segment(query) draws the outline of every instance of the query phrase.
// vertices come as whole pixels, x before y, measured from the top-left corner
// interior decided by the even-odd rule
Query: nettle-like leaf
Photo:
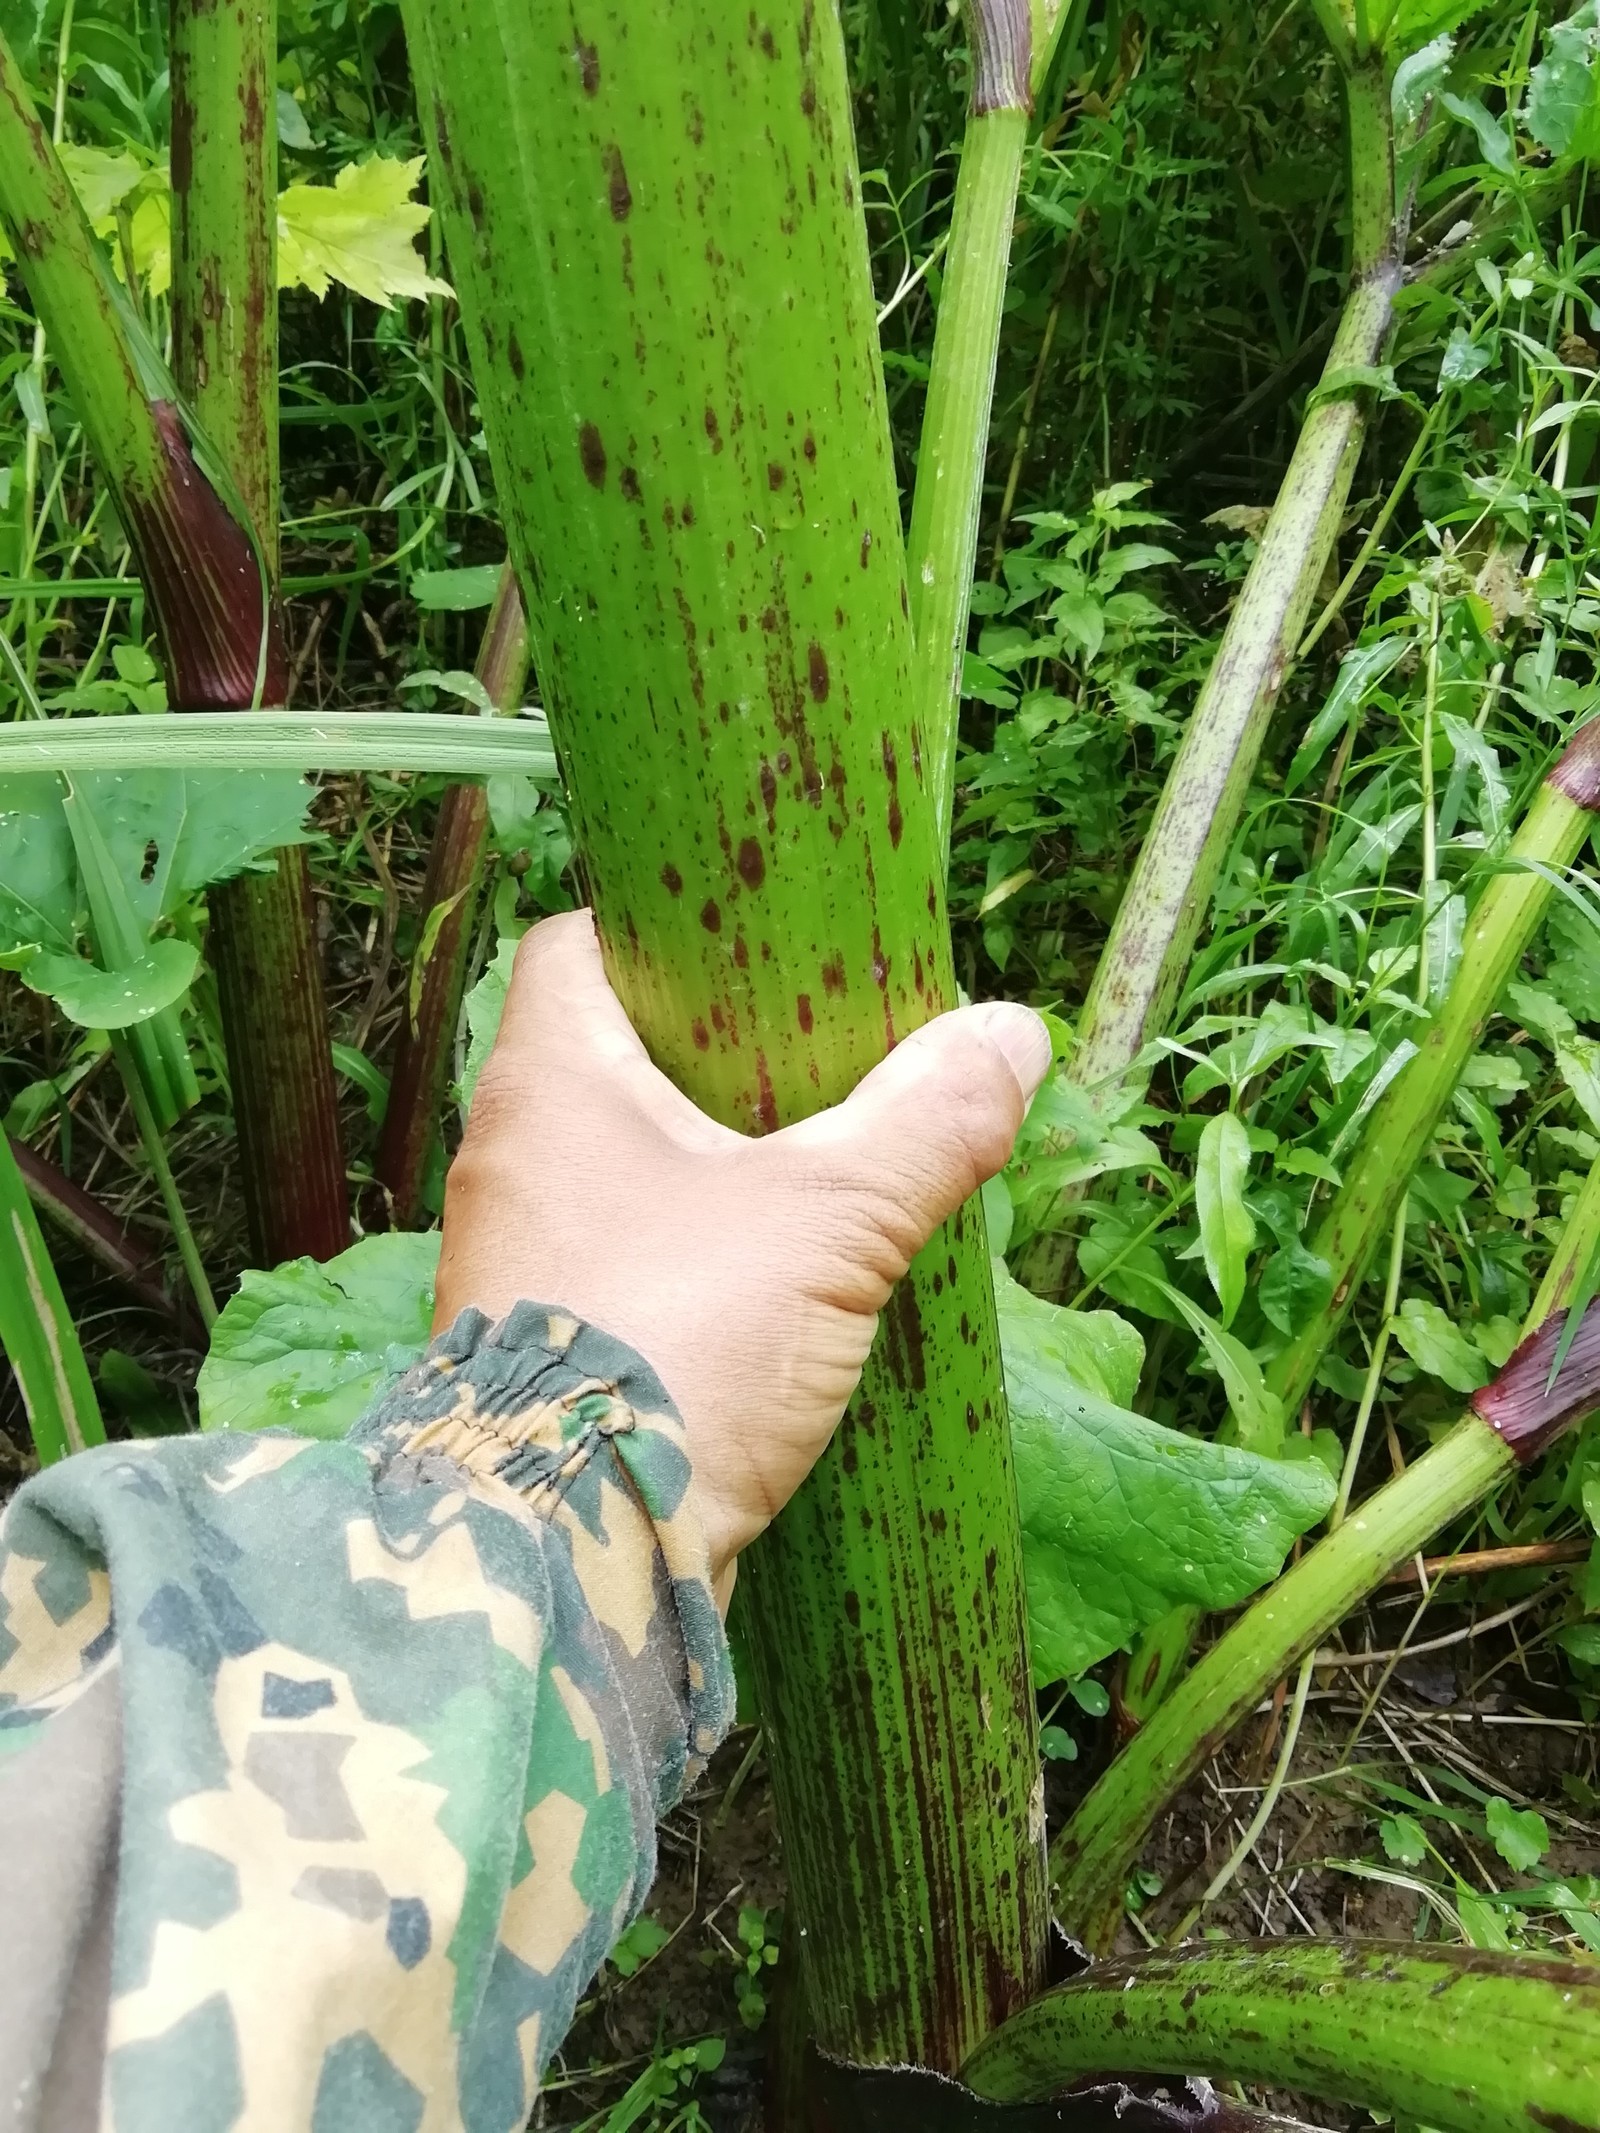
[[[354,1424],[384,1380],[414,1363],[428,1345],[440,1236],[393,1233],[369,1238],[324,1264],[301,1258],[269,1272],[248,1271],[217,1321],[197,1386],[202,1430],[287,1428],[311,1437],[336,1440]]]
[[[448,284],[430,275],[414,244],[417,234],[428,224],[430,209],[412,198],[421,179],[424,158],[404,160],[375,156],[340,170],[332,187],[300,184],[283,191],[278,202],[279,286],[305,285],[320,299],[334,280],[387,309],[395,299],[452,293]]]
[[[1112,1312],[1076,1313],[1034,1298],[996,1265],[997,1297],[1020,1500],[1033,1665],[1040,1681],[1075,1676],[1129,1642],[1140,1629],[1179,1606],[1224,1607],[1239,1603],[1276,1575],[1294,1539],[1318,1522],[1332,1502],[1335,1483],[1317,1459],[1279,1460],[1185,1436],[1129,1411],[1143,1357],[1140,1336]]]

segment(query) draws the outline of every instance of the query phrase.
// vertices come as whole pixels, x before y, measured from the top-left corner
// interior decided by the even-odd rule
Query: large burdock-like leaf
[[[1040,1682],[1078,1675],[1178,1605],[1213,1609],[1238,1604],[1276,1575],[1294,1539],[1321,1520],[1334,1496],[1334,1479],[1317,1459],[1279,1460],[1186,1436],[1143,1417],[1105,1395],[1113,1387],[1132,1397],[1125,1359],[1139,1337],[1112,1313],[1077,1313],[1040,1301],[997,1268],[997,1298],[1022,1519],[1031,1649],[1035,1675]]]
[[[414,1362],[428,1344],[440,1236],[395,1233],[369,1238],[324,1264],[301,1258],[269,1272],[245,1272],[238,1292],[219,1316],[198,1385],[202,1430],[285,1427],[315,1438],[339,1439],[360,1416],[383,1380]]]

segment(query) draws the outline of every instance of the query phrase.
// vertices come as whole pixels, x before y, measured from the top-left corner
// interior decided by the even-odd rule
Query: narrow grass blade
[[[47,1465],[106,1438],[88,1367],[20,1171],[5,1134],[0,1134],[0,1344],[11,1364],[21,1392],[40,1465]]]

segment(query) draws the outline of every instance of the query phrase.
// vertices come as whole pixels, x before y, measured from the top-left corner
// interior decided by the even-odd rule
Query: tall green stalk
[[[231,7],[208,0],[172,0],[170,20],[173,231],[173,346],[178,383],[228,473],[254,533],[256,557],[226,622],[241,661],[256,656],[250,691],[192,692],[173,699],[183,711],[285,703],[289,672],[277,589],[278,521],[276,0]],[[211,889],[209,951],[222,1008],[245,1204],[255,1256],[267,1266],[295,1256],[333,1257],[350,1242],[348,1191],[306,853],[296,846],[278,852],[272,874],[249,873]]]
[[[1351,267],[1349,293],[1318,387],[1254,559],[1190,718],[1078,1019],[1078,1043],[1066,1071],[1090,1094],[1107,1092],[1125,1076],[1143,1047],[1165,1031],[1252,779],[1268,724],[1338,529],[1365,431],[1368,394],[1361,382],[1386,345],[1403,268],[1394,197],[1394,143],[1388,72],[1380,58],[1344,67],[1350,175]],[[1072,1262],[1068,1231],[1041,1232],[1018,1263],[1021,1277],[1039,1293],[1056,1294]]]
[[[411,59],[537,666],[613,982],[659,1064],[717,1118],[759,1134],[840,1099],[895,1040],[956,1000],[930,767],[911,730],[909,603],[838,15],[807,0],[772,0],[756,13],[693,0],[665,11],[595,0],[576,29],[564,0],[406,0]],[[1018,1528],[983,1219],[975,1203],[951,1220],[895,1294],[850,1413],[810,1481],[744,1565],[756,1664],[810,2011],[821,2047],[844,2058],[956,2067],[986,2030],[1039,1988],[1046,1949],[1041,1778],[1027,1661]]]
[[[16,1375],[40,1464],[47,1465],[106,1438],[93,1386],[76,1331],[8,1139],[0,1133],[0,1344]]]
[[[1152,1954],[1098,1966],[1045,1996],[992,2037],[963,2072],[968,2085],[990,2101],[1011,2103],[1044,2097],[1087,2075],[1113,2070],[1215,2077],[1301,2091],[1449,2133],[1505,2133],[1512,2127],[1560,2128],[1563,2133],[1595,2133],[1600,2126],[1600,1978],[1591,1966],[1409,1943],[1330,1943],[1276,1940]]]
[[[421,1213],[428,1165],[439,1136],[440,1114],[455,1041],[490,826],[487,791],[479,784],[454,784],[444,794],[432,843],[421,902],[423,922],[411,992],[401,1026],[375,1168],[396,1227],[412,1227]],[[475,674],[498,711],[511,712],[519,706],[528,666],[527,624],[513,570],[505,567],[479,651]]]
[[[1266,1371],[1268,1386],[1292,1413],[1309,1390],[1316,1367],[1344,1320],[1371,1257],[1392,1223],[1399,1202],[1486,1023],[1542,918],[1560,873],[1573,864],[1600,815],[1600,720],[1581,730],[1546,777],[1504,859],[1471,912],[1455,977],[1417,1050],[1372,1109],[1332,1204],[1309,1240],[1309,1249],[1326,1263],[1333,1283],[1329,1303],[1300,1329]]]
[[[1021,169],[1032,110],[1066,19],[1060,0],[992,0],[965,0],[973,81],[946,254],[907,544],[907,566],[915,647],[914,716],[931,768],[938,834],[947,843],[950,830],[959,703],[982,508],[995,375]]]
[[[1592,1306],[1552,1388],[1547,1381],[1564,1327],[1566,1300],[1600,1242],[1600,1169],[1596,1163],[1579,1195],[1525,1324],[1523,1342],[1492,1385],[1475,1396],[1462,1420],[1402,1473],[1375,1493],[1253,1604],[1173,1688],[1085,1798],[1051,1847],[1056,1911],[1065,1928],[1093,1947],[1108,1947],[1120,1918],[1124,1887],[1143,1843],[1162,1811],[1256,1705],[1333,1626],[1436,1533],[1476,1505],[1600,1402],[1600,1383],[1588,1347],[1600,1344],[1600,1307]]]

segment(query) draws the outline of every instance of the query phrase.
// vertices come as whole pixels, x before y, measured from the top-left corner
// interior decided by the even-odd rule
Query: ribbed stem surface
[[[563,0],[407,0],[412,60],[534,652],[614,983],[657,1061],[710,1112],[747,1131],[765,1132],[842,1097],[890,1044],[955,999],[930,773],[911,714],[909,606],[839,25],[833,8],[780,0],[752,11],[690,0],[652,11],[596,0],[575,20]],[[895,1296],[851,1414],[807,1486],[744,1565],[760,1686],[810,2007],[820,2044],[839,2056],[955,2066],[988,2027],[1039,1987],[1045,1944],[1041,1787],[1025,1645],[1018,1530],[985,1239],[976,1205],[948,1225]]]
[[[225,628],[233,652],[172,693],[178,710],[245,709],[254,703],[283,704],[288,664],[277,592],[278,461],[276,227],[277,0],[172,0],[170,23],[173,217],[173,342],[178,381],[253,523],[256,553],[240,571]],[[244,1196],[254,1255],[265,1266],[301,1255],[331,1258],[350,1242],[348,1191],[308,868],[303,848],[279,851],[274,875],[245,875],[211,890],[209,955],[216,975],[230,1070]]]
[[[1506,2133],[1512,2126],[1592,2133],[1600,2126],[1600,1976],[1592,1967],[1450,1947],[1278,1940],[1150,1955],[1098,1966],[1018,2015],[975,2056],[963,2076],[981,2096],[1008,2102],[1043,2096],[1083,2076],[1106,2071],[1203,2075],[1296,2090],[1453,2133]]]

